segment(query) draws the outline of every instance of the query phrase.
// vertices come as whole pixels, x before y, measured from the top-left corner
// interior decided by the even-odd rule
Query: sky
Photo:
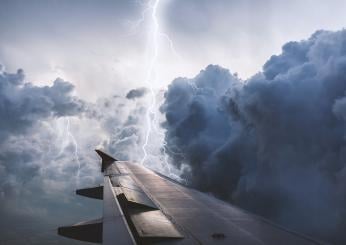
[[[2,39],[0,46],[0,61],[10,72],[20,68],[24,68],[28,80],[36,84],[46,84],[58,77],[68,80],[76,86],[76,91],[82,98],[93,101],[99,97],[109,95],[113,89],[126,89],[130,86],[142,86],[148,66],[148,49],[152,27],[150,19],[150,11],[144,11],[148,2],[133,0],[128,1],[106,0],[101,1],[87,0],[83,1],[79,0],[70,1],[58,0],[41,1],[1,0],[0,27]],[[170,43],[164,36],[159,36],[158,81],[154,87],[166,87],[170,81],[179,76],[192,77],[209,64],[217,64],[228,68],[245,79],[260,71],[263,64],[271,55],[279,53],[283,44],[288,41],[303,39],[320,29],[338,30],[344,27],[345,19],[343,12],[346,7],[346,2],[341,0],[325,1],[297,1],[248,0],[244,1],[224,0],[209,1],[205,0],[162,0],[158,8],[158,16],[161,32],[167,34],[172,42],[176,53],[171,50]]]
[[[345,244],[346,199],[345,140],[346,99],[345,76],[346,45],[345,16],[346,2],[341,0],[290,1],[272,0],[163,0],[157,1],[119,0],[0,0],[0,216],[0,244],[22,244],[24,239],[30,244],[71,244],[71,240],[56,236],[56,227],[98,217],[102,214],[102,206],[100,202],[75,196],[75,189],[99,184],[103,180],[99,170],[99,160],[93,150],[100,147],[119,159],[136,161],[224,200],[265,217],[288,228],[337,244]]]

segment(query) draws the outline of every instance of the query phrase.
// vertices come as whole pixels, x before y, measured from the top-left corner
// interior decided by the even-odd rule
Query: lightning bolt
[[[78,152],[78,145],[76,140],[70,129],[70,120],[67,116],[67,120],[66,129],[67,135],[74,147],[74,153],[75,161],[77,162],[78,166],[77,172],[76,175],[76,184],[77,188],[79,186],[79,182],[80,172],[81,165]]]
[[[155,67],[158,55],[158,41],[159,25],[157,15],[157,10],[160,0],[155,0],[151,8],[152,8],[151,15],[151,19],[153,27],[152,33],[153,51],[153,55],[150,61],[146,78],[146,82],[149,86],[151,98],[151,102],[147,110],[146,114],[147,128],[145,136],[144,143],[142,146],[143,154],[144,154],[141,163],[143,165],[148,155],[146,148],[148,145],[149,137],[152,130],[152,116],[155,117],[155,113],[154,111],[156,104],[156,95],[153,88],[152,83],[156,81],[156,71]],[[149,81],[153,78],[152,82]]]
[[[71,130],[71,126],[70,119],[69,117],[65,117],[64,120],[65,127],[64,128],[58,127],[58,131],[60,131],[58,138],[62,137],[63,139],[61,143],[60,150],[57,155],[56,157],[58,157],[62,155],[69,144],[73,145],[73,152],[74,159],[78,166],[75,177],[76,179],[76,184],[77,188],[79,185],[79,181],[81,164],[78,151],[78,143]]]
[[[148,62],[146,77],[145,81],[146,85],[149,89],[150,101],[145,115],[146,119],[146,127],[143,146],[142,144],[143,157],[140,162],[143,166],[147,160],[149,155],[154,156],[147,151],[149,144],[150,138],[154,133],[159,136],[162,141],[161,154],[163,156],[161,166],[167,171],[169,175],[175,177],[170,166],[167,151],[171,152],[168,148],[167,143],[165,140],[165,134],[159,126],[157,102],[156,98],[157,94],[153,85],[157,83],[157,62],[160,50],[159,44],[160,38],[164,39],[168,43],[171,53],[178,58],[181,59],[181,57],[176,50],[172,41],[168,35],[160,30],[160,22],[158,16],[158,10],[161,0],[150,0],[145,6],[142,12],[141,17],[138,21],[135,22],[131,29],[131,34],[135,34],[134,30],[138,28],[145,20],[146,16],[150,14],[150,21],[151,29],[149,35],[149,41],[147,44],[147,51],[150,55],[150,58]],[[181,153],[173,153],[177,155]]]

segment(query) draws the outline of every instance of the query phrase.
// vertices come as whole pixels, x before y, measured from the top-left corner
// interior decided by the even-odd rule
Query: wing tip
[[[99,149],[95,149],[95,152],[100,156],[102,160],[113,161],[119,161],[108,154],[103,151]]]
[[[101,158],[102,159],[101,172],[104,172],[106,168],[116,161],[118,161],[118,160],[107,154],[101,150],[97,149],[95,149],[96,152]]]

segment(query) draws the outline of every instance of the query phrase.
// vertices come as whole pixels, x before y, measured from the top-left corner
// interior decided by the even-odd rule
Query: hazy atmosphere
[[[346,244],[346,212],[346,29],[346,2],[341,0],[321,1],[227,0],[154,0],[150,1],[130,0],[44,0],[0,0],[0,216],[0,244],[84,244],[55,235],[57,227],[99,217],[102,213],[102,202],[75,196],[75,189],[101,184],[100,160],[93,149],[103,149],[118,159],[135,161],[209,194],[269,219],[287,228],[333,244]]]

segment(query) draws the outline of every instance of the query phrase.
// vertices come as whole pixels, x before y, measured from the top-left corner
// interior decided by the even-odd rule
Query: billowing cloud
[[[0,214],[3,218],[0,222],[0,226],[7,226],[2,231],[2,236],[12,243],[22,244],[22,239],[15,241],[11,232],[22,234],[20,230],[28,222],[36,223],[32,227],[31,237],[40,232],[43,226],[37,224],[38,219],[55,226],[76,222],[90,218],[97,218],[102,210],[99,204],[80,199],[74,195],[74,189],[97,185],[101,183],[99,160],[94,151],[95,148],[102,148],[119,159],[123,160],[140,161],[143,157],[143,150],[142,146],[146,137],[146,130],[148,101],[145,95],[145,89],[132,90],[131,97],[137,99],[130,99],[125,95],[118,94],[110,97],[100,98],[94,103],[88,103],[73,95],[74,89],[72,84],[58,78],[49,86],[38,86],[26,81],[23,70],[19,70],[15,73],[7,73],[4,68],[0,66],[0,116],[5,119],[0,122],[0,132],[1,136],[0,145]],[[56,229],[52,229],[47,236],[47,241],[43,239],[39,242],[43,244],[55,241],[64,242],[63,238],[52,236]],[[14,219],[24,223],[16,227],[5,225]],[[153,161],[157,154],[161,156],[162,152],[158,151],[154,157],[150,158],[150,164],[156,164],[158,160]],[[151,133],[149,148],[156,142]],[[148,155],[152,155],[152,149],[147,149]]]
[[[126,96],[127,99],[134,99],[139,98],[143,96],[148,92],[147,88],[143,87],[140,88],[134,89],[133,89],[128,92]]]
[[[293,229],[340,244],[345,243],[346,238],[344,234],[346,214],[343,210],[346,204],[345,173],[346,146],[345,137],[345,125],[346,105],[345,101],[346,83],[346,30],[336,32],[318,31],[307,40],[285,44],[280,55],[272,56],[265,64],[262,72],[245,81],[241,81],[227,70],[216,66],[209,66],[193,79],[179,78],[171,83],[165,96],[165,101],[161,109],[167,119],[163,125],[166,129],[167,150],[176,165],[185,170],[185,174],[194,186],[273,220]]]
[[[135,162],[143,162],[145,165],[165,174],[171,174],[171,177],[179,179],[175,168],[171,167],[164,162],[165,158],[164,145],[163,138],[164,134],[163,129],[159,126],[159,122],[163,120],[162,116],[156,107],[151,110],[155,113],[148,114],[148,108],[152,102],[151,98],[147,93],[147,89],[141,88],[131,90],[125,95],[118,95],[105,98],[101,98],[94,104],[89,104],[86,117],[90,120],[89,125],[97,125],[100,129],[98,135],[101,131],[104,139],[98,146],[109,152],[115,157],[120,160],[127,160]],[[156,97],[158,106],[163,98],[163,93],[159,92]],[[148,122],[148,115],[153,118],[150,126]],[[144,144],[146,153],[144,152]],[[140,90],[140,96],[138,93]],[[149,127],[151,128],[149,133]]]
[[[22,244],[24,239],[44,244],[58,240],[47,233],[47,226],[41,225],[39,219],[45,222],[49,227],[62,217],[68,217],[64,221],[70,223],[75,218],[82,214],[88,217],[88,212],[91,214],[95,213],[95,205],[91,205],[81,208],[76,198],[70,194],[72,189],[78,184],[77,174],[79,170],[78,160],[80,161],[82,174],[81,183],[95,183],[97,165],[86,165],[85,162],[96,161],[89,155],[83,154],[76,159],[74,143],[71,139],[72,126],[68,124],[76,117],[80,117],[86,109],[86,103],[72,95],[74,86],[70,83],[58,78],[49,86],[36,86],[25,80],[24,71],[20,69],[15,73],[8,73],[1,66],[0,77],[0,115],[2,119],[0,123],[0,209],[2,233],[0,243]],[[62,212],[66,203],[72,203],[71,209]],[[30,227],[30,235],[26,235],[23,229],[28,227],[28,222]],[[41,232],[48,235],[41,238],[34,237]],[[21,234],[21,238],[14,239],[13,234]],[[16,226],[8,225],[16,221]]]
[[[31,83],[25,81],[24,71],[20,69],[15,73],[7,73],[2,69],[0,76],[0,117],[5,120],[0,121],[0,129],[1,141],[7,138],[11,134],[18,134],[23,133],[35,123],[50,117],[72,116],[80,113],[83,109],[84,103],[76,97],[71,96],[74,86],[70,83],[59,78],[55,80],[52,86],[37,87]]]
[[[23,70],[19,69],[16,73],[7,73],[2,69],[0,76],[0,117],[3,119],[0,123],[0,129],[1,141],[0,160],[4,175],[14,174],[25,182],[28,179],[33,177],[39,169],[37,162],[39,162],[38,158],[40,158],[42,149],[47,149],[43,143],[47,138],[52,136],[43,131],[44,139],[33,139],[30,137],[37,137],[33,129],[45,128],[41,121],[43,121],[61,117],[78,115],[83,111],[84,103],[76,97],[72,96],[73,85],[61,79],[56,79],[52,86],[38,87],[28,82],[25,82],[25,78]]]

